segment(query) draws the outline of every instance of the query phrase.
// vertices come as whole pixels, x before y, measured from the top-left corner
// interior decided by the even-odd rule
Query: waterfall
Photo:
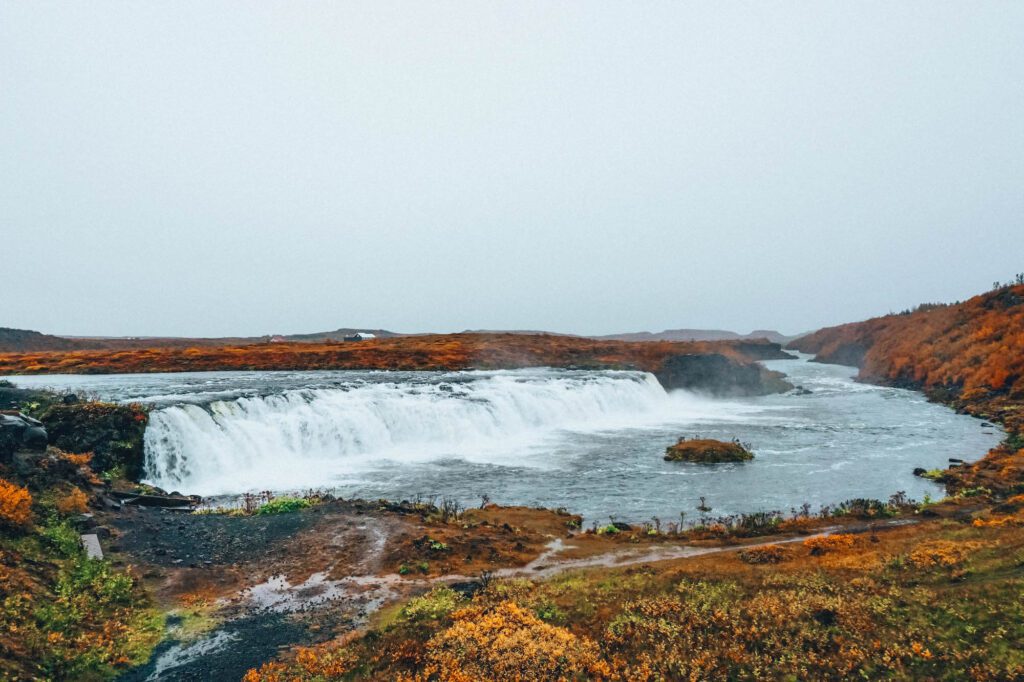
[[[519,374],[494,373],[463,381],[364,383],[348,387],[288,390],[270,395],[169,406],[153,412],[146,434],[146,478],[159,487],[206,495],[238,492],[255,488],[284,489],[325,485],[385,461],[410,462],[449,457],[514,464],[519,458],[510,444],[521,446],[559,429],[590,430],[627,426],[666,413],[676,396],[670,397],[651,374],[636,372]]]

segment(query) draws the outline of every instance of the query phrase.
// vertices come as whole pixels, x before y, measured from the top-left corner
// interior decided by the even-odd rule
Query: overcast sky
[[[0,325],[60,333],[127,335],[222,335],[307,332],[357,325],[406,331],[521,328],[593,333],[689,327],[799,331],[880,314],[925,301],[964,298],[1024,269],[1024,2],[485,2],[50,2],[0,0]]]

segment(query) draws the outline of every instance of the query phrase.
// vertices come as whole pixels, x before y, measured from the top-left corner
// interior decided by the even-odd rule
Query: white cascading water
[[[153,412],[146,434],[146,470],[148,483],[207,496],[253,489],[285,489],[328,485],[382,460],[415,461],[451,456],[476,461],[521,464],[522,447],[556,429],[591,430],[636,424],[665,414],[675,402],[650,373],[617,372],[577,377],[556,376],[528,379],[500,374],[462,383],[369,383],[345,389],[292,390],[263,397],[247,397],[200,406],[189,404],[169,407]]]

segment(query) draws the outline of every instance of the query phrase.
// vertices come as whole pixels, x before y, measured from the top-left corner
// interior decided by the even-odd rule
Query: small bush
[[[471,607],[454,613],[454,624],[428,641],[426,673],[435,675],[441,680],[566,680],[609,676],[610,670],[601,658],[596,644],[565,629],[545,623],[530,612],[511,602],[504,602],[492,607]]]
[[[257,514],[264,515],[286,513],[297,511],[306,508],[310,506],[310,502],[306,499],[290,497],[281,497],[269,501],[260,506],[256,511]]]
[[[446,616],[456,608],[461,598],[459,594],[446,587],[440,587],[432,590],[423,596],[412,599],[401,609],[401,616],[406,619],[414,621],[429,620],[438,620]]]
[[[817,556],[830,552],[839,551],[852,548],[855,540],[854,536],[849,534],[833,534],[829,535],[812,537],[804,541],[803,545],[808,549],[812,555]]]
[[[767,545],[769,546],[756,547],[741,551],[739,555],[742,561],[749,564],[775,564],[783,562],[790,558],[790,553],[789,549],[780,545]]]
[[[959,543],[943,540],[920,543],[910,554],[910,560],[917,568],[943,568],[952,569],[960,567],[965,563],[970,552],[978,548],[980,544],[971,542]]]
[[[82,552],[80,536],[68,521],[58,521],[52,518],[41,530],[42,537],[64,557],[76,556]]]
[[[88,509],[88,498],[84,492],[79,488],[73,486],[67,494],[57,500],[55,505],[58,512],[64,515],[78,514],[85,513]]]
[[[32,516],[31,509],[32,497],[27,489],[0,479],[0,522],[10,527],[23,528],[30,525]]]
[[[849,516],[863,519],[878,518],[885,518],[893,516],[897,513],[897,509],[877,499],[856,498],[844,501],[831,510],[831,515],[836,517]]]

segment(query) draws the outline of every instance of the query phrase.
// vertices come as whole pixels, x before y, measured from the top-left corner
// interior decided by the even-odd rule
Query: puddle
[[[402,582],[398,575],[376,576],[354,576],[333,580],[328,578],[326,572],[317,572],[304,581],[293,585],[283,576],[274,576],[262,583],[249,588],[243,592],[243,598],[253,609],[281,613],[293,613],[311,610],[334,601],[345,600],[356,606],[361,606],[360,611],[364,616],[389,599],[397,597],[397,588]]]

